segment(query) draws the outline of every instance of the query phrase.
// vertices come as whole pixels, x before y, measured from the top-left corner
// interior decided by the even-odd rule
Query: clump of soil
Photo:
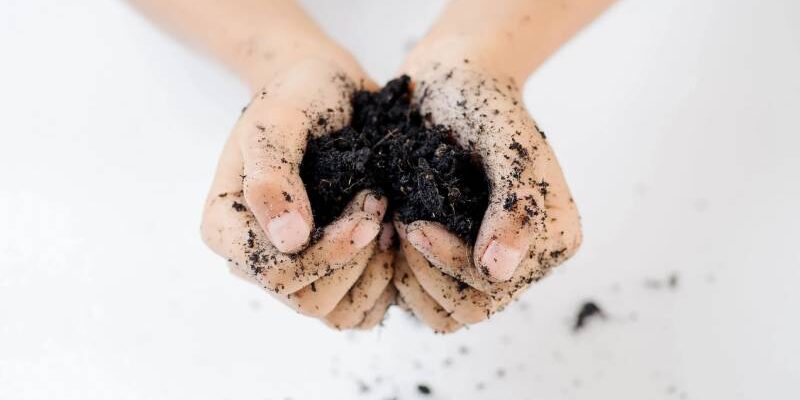
[[[582,305],[577,314],[573,328],[574,331],[579,331],[585,327],[589,319],[592,319],[596,317],[605,318],[605,314],[598,304],[592,301],[585,301]]]
[[[418,384],[417,386],[417,390],[420,394],[424,395],[428,395],[432,393],[432,391],[430,387],[428,385],[424,384]]]
[[[451,231],[469,241],[474,240],[488,203],[489,189],[486,176],[475,155],[457,144],[448,128],[430,123],[411,102],[410,77],[403,76],[390,82],[378,92],[357,91],[352,98],[353,113],[350,125],[329,134],[309,140],[300,171],[312,207],[316,227],[325,226],[338,217],[355,194],[364,189],[372,189],[388,197],[389,204],[388,219],[395,215],[401,222],[408,223],[418,220],[427,220],[442,223]]]

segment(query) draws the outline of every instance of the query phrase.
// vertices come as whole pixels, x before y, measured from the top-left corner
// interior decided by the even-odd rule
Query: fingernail
[[[291,210],[276,217],[269,221],[267,228],[270,240],[277,249],[282,252],[289,252],[296,251],[307,242],[310,232],[310,228],[298,211]]]
[[[364,211],[375,216],[378,220],[382,220],[384,211],[383,203],[380,198],[373,194],[370,194],[366,196],[363,208]]]
[[[378,242],[379,248],[384,251],[385,251],[392,247],[394,240],[394,229],[391,223],[386,222],[382,224],[381,233],[380,231]]]
[[[351,238],[353,245],[359,248],[363,248],[373,240],[379,232],[380,229],[380,225],[369,219],[361,220],[352,231]]]
[[[425,253],[429,253],[432,249],[433,245],[429,238],[425,235],[422,229],[415,229],[407,232],[407,240],[418,250]]]
[[[486,249],[481,259],[482,263],[486,268],[490,276],[501,281],[507,281],[512,277],[523,256],[523,252],[515,248],[503,244],[494,239]]]

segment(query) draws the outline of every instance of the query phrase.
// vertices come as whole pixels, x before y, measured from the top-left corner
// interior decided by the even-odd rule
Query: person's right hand
[[[299,312],[313,317],[324,317],[339,309],[327,322],[333,326],[352,327],[371,322],[388,307],[393,288],[389,288],[391,255],[375,243],[387,205],[385,198],[366,191],[360,193],[354,198],[341,217],[326,227],[320,227],[321,237],[308,245],[315,230],[312,213],[299,170],[309,135],[321,135],[341,128],[348,122],[351,112],[350,95],[358,88],[374,89],[374,85],[352,61],[309,60],[301,62],[277,74],[256,91],[252,101],[243,112],[224,149],[206,203],[201,231],[207,246],[227,260],[232,269],[263,287]],[[354,285],[360,294],[356,306],[337,306]]]

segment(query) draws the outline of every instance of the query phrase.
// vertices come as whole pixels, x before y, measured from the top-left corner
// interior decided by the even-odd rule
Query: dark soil
[[[309,140],[300,172],[308,193],[317,227],[323,227],[337,218],[356,193],[364,189],[371,189],[388,197],[389,207],[387,218],[395,217],[406,224],[420,219],[440,222],[457,235],[469,241],[474,240],[488,203],[489,188],[486,176],[475,155],[454,142],[450,130],[443,126],[431,124],[411,102],[410,77],[403,76],[390,82],[378,92],[358,91],[352,97],[353,112],[351,125],[329,134]]]
[[[431,388],[427,385],[423,384],[418,384],[417,386],[417,390],[420,394],[424,395],[428,395],[432,393],[432,392]]]
[[[575,323],[573,327],[574,331],[578,331],[584,328],[588,320],[596,317],[605,318],[605,315],[603,311],[595,302],[591,301],[585,301],[582,305],[576,317]]]

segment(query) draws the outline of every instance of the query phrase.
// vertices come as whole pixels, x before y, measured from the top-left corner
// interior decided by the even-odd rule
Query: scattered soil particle
[[[427,395],[431,394],[432,392],[431,388],[428,385],[424,384],[418,384],[417,387],[417,389],[420,394]]]
[[[358,392],[361,394],[365,394],[370,392],[371,390],[370,386],[365,382],[360,380],[358,381],[357,382],[358,388]]]
[[[388,197],[389,204],[388,219],[395,215],[401,222],[408,223],[418,220],[427,220],[442,223],[451,231],[463,238],[472,241],[475,237],[488,203],[489,186],[486,176],[475,153],[456,144],[448,127],[427,123],[416,106],[411,104],[410,77],[403,76],[390,82],[378,92],[358,91],[352,97],[353,112],[351,124],[337,131],[309,140],[300,171],[314,214],[315,224],[319,227],[325,226],[338,217],[355,194],[364,189],[371,189]]]
[[[518,200],[516,193],[512,193],[507,196],[504,202],[503,206],[504,210],[509,211],[516,209],[516,207]]]
[[[235,211],[239,212],[243,212],[247,210],[246,206],[238,202],[233,201],[235,202],[232,203],[232,207]]]
[[[645,287],[649,289],[652,289],[657,290],[662,288],[662,283],[660,280],[652,279],[646,279],[644,283]]]
[[[508,147],[511,149],[516,151],[520,157],[524,159],[529,157],[528,156],[528,151],[518,142],[514,139],[512,139],[512,144]]]
[[[679,283],[679,276],[677,272],[672,272],[667,278],[663,280],[659,279],[654,279],[650,278],[645,280],[644,285],[647,289],[659,290],[666,286],[668,288],[672,290],[677,290]]]
[[[247,248],[252,249],[255,247],[255,234],[252,230],[248,230]]]
[[[595,302],[591,301],[585,301],[581,307],[576,317],[575,323],[573,329],[574,331],[578,331],[584,328],[588,320],[596,317],[605,318],[605,315],[603,311]]]
[[[549,253],[551,258],[556,259],[560,258],[566,251],[568,249],[564,248],[562,249],[550,251],[550,253]]]
[[[673,273],[669,276],[668,281],[668,286],[672,289],[676,289],[678,286],[679,281],[679,277],[677,273]]]

